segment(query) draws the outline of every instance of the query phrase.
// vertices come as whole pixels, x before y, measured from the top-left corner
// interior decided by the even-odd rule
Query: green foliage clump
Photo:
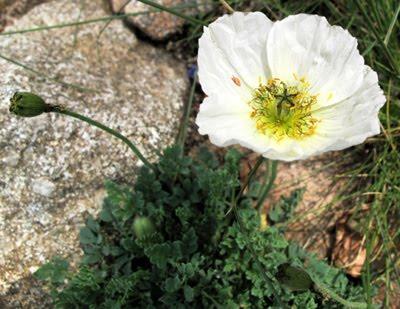
[[[234,151],[228,152],[222,166],[208,151],[201,151],[195,159],[181,155],[180,148],[174,147],[166,150],[156,165],[156,172],[145,168],[141,170],[133,190],[110,182],[106,184],[108,194],[98,219],[88,218],[86,226],[80,231],[80,241],[85,255],[77,273],[66,271],[66,265],[58,259],[43,266],[37,273],[38,277],[49,282],[56,307],[64,308],[283,308],[287,307],[298,308],[338,308],[343,307],[325,291],[330,289],[342,297],[353,300],[362,298],[361,289],[353,286],[340,271],[329,266],[285,239],[281,229],[272,224],[285,218],[284,210],[291,211],[299,197],[297,192],[290,198],[284,200],[274,212],[268,226],[261,224],[258,212],[253,208],[254,202],[250,195],[241,197],[238,204],[239,225],[230,208],[240,188],[239,175],[239,164],[240,154]]]

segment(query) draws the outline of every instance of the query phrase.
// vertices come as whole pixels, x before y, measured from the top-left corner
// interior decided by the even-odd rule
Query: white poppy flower
[[[306,158],[327,151],[343,149],[361,143],[368,137],[380,133],[378,112],[386,100],[378,84],[377,74],[366,65],[357,48],[357,41],[349,32],[338,26],[331,26],[324,17],[304,14],[290,16],[280,21],[273,22],[260,12],[246,13],[237,12],[231,15],[222,16],[205,28],[202,36],[199,41],[198,72],[201,86],[207,96],[201,105],[196,121],[200,134],[208,134],[211,142],[219,146],[238,144],[251,149],[270,159],[289,161]]]

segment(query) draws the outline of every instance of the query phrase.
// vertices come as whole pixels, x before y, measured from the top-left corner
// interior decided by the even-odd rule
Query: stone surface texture
[[[122,13],[127,14],[147,12],[152,12],[135,16],[131,16],[126,19],[129,24],[138,29],[143,33],[152,39],[157,41],[161,41],[166,39],[172,35],[180,32],[185,24],[185,19],[173,15],[167,12],[154,12],[155,9],[137,0],[110,0],[111,9],[115,13]],[[202,0],[155,0],[153,1],[166,7],[171,7],[189,16],[193,16],[204,13],[211,10],[212,6],[210,1]]]
[[[172,143],[175,136],[188,86],[185,67],[165,52],[140,41],[119,21],[112,21],[99,37],[105,23],[96,23],[78,27],[72,27],[0,37],[0,54],[22,63],[39,72],[40,76],[8,61],[0,58],[0,307],[23,308],[40,307],[31,303],[38,291],[29,283],[31,274],[42,264],[54,255],[64,256],[76,261],[81,253],[78,243],[78,233],[88,213],[95,214],[99,209],[104,194],[103,185],[105,178],[125,182],[132,181],[140,164],[129,149],[118,140],[97,129],[68,117],[50,114],[28,119],[18,118],[8,112],[9,100],[14,91],[30,91],[40,94],[50,103],[66,106],[120,131],[134,142],[148,158],[155,160],[157,151]],[[5,32],[42,25],[50,25],[105,16],[101,0],[56,0],[34,8]],[[54,78],[65,83],[73,83],[96,92],[82,91],[53,80]]]
[[[32,8],[38,4],[50,1],[51,0],[0,0],[0,31],[4,30],[4,27],[13,23],[19,17],[24,14]]]

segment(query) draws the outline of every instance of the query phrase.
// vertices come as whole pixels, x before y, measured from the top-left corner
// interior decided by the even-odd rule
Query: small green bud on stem
[[[146,159],[135,145],[127,138],[118,132],[90,118],[62,107],[48,104],[39,96],[35,94],[27,92],[16,92],[10,100],[11,104],[9,110],[12,113],[18,116],[25,117],[33,117],[38,116],[44,113],[54,112],[60,114],[66,115],[85,122],[102,130],[114,136],[124,142],[145,165],[151,169],[156,170],[154,166]]]
[[[146,217],[136,217],[134,220],[133,225],[133,229],[136,236],[139,239],[144,237],[149,236],[155,232],[155,230],[154,226],[150,220]]]
[[[11,104],[9,108],[10,112],[18,116],[25,117],[34,117],[46,113],[53,111],[54,107],[46,103],[42,98],[35,94],[27,92],[16,92],[10,100]]]

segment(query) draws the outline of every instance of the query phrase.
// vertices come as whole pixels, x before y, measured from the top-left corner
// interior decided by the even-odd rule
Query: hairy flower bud
[[[9,110],[12,113],[18,116],[25,117],[34,117],[42,114],[43,113],[51,112],[53,110],[52,106],[46,103],[42,98],[35,94],[27,92],[16,92],[10,100],[11,104]]]
[[[133,229],[135,234],[137,238],[142,238],[150,235],[154,233],[155,229],[153,223],[146,217],[138,217],[134,219],[133,225]]]

